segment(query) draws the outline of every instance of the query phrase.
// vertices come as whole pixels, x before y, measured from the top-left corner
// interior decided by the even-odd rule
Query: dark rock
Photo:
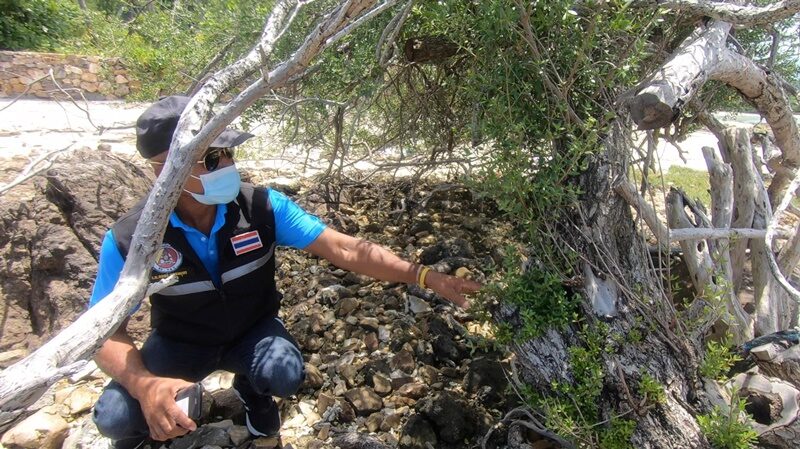
[[[428,219],[421,219],[414,222],[408,230],[408,234],[415,235],[421,232],[433,232],[434,230],[433,224],[430,222],[428,217]]]
[[[306,376],[303,387],[314,389],[318,389],[322,387],[324,383],[324,377],[320,370],[316,366],[306,363],[305,368]]]
[[[377,331],[380,324],[377,318],[373,317],[364,317],[359,321],[359,325],[371,331]]]
[[[429,323],[430,340],[435,358],[440,361],[448,361],[459,362],[465,355],[466,351],[462,344],[457,343],[454,338],[454,334],[445,322],[438,317],[434,317]]]
[[[393,369],[397,369],[409,374],[413,372],[416,366],[416,364],[413,355],[410,351],[404,349],[397,352],[392,359],[390,365]]]
[[[244,408],[242,402],[236,395],[233,389],[217,390],[211,394],[212,401],[208,416],[211,418],[221,417],[222,418],[231,419],[235,422],[243,422],[244,416]]]
[[[92,289],[101,242],[108,227],[147,194],[151,185],[150,177],[135,165],[108,152],[100,152],[86,148],[63,155],[45,175],[17,186],[0,197],[0,297],[4,298],[0,322],[0,351],[25,348],[33,349],[72,322],[85,311]],[[10,181],[30,162],[27,158],[4,159],[0,172],[0,184]],[[140,328],[138,320],[131,320],[134,338],[140,338],[149,325],[147,317]],[[149,314],[148,306],[143,308],[142,316]]]
[[[418,410],[431,422],[439,437],[443,442],[456,443],[473,436],[477,429],[477,413],[466,400],[448,391],[444,391],[421,402]]]
[[[348,272],[342,280],[345,285],[362,285],[371,281],[368,277],[352,272]]]
[[[347,298],[344,298],[339,301],[336,306],[336,312],[337,316],[342,317],[347,316],[354,312],[359,306],[360,302],[358,299],[351,297]]]
[[[471,259],[475,257],[475,253],[470,244],[466,240],[459,238],[455,238],[440,242],[423,250],[419,257],[420,263],[427,265],[431,265],[449,257],[461,257]]]
[[[374,386],[374,391],[378,394],[382,396],[388,395],[392,390],[392,381],[387,377],[381,373],[376,373],[371,377],[372,383],[373,388]]]
[[[353,291],[344,286],[339,284],[335,284],[326,287],[320,290],[321,298],[328,304],[335,304],[342,299],[354,297]]]
[[[388,361],[382,358],[370,360],[363,369],[364,374],[366,379],[371,379],[374,374],[379,373],[383,374],[388,376],[391,370],[390,365]]]
[[[427,449],[429,444],[436,448],[438,440],[436,433],[432,424],[423,416],[419,414],[414,414],[408,420],[402,430],[398,447],[400,449]]]
[[[329,394],[324,392],[320,392],[318,396],[316,405],[318,413],[323,416],[328,409],[328,408],[336,402],[336,398]]]
[[[371,432],[373,433],[379,430],[381,426],[384,416],[381,412],[375,412],[368,417],[365,423],[365,427]]]
[[[478,399],[487,403],[497,403],[501,398],[504,393],[508,383],[503,367],[499,361],[485,358],[478,358],[471,361],[467,374],[464,380],[464,388],[467,393],[472,394],[479,394]]]
[[[195,431],[174,440],[170,446],[170,449],[194,449],[209,445],[214,446],[226,447],[232,445],[229,435],[224,429],[207,426],[203,426]]]
[[[373,352],[379,348],[379,341],[376,333],[372,332],[368,332],[364,337],[363,341],[368,352]]]
[[[399,389],[405,385],[414,382],[414,377],[410,376],[394,376],[391,378],[392,388],[396,390]]]
[[[356,417],[356,412],[353,406],[347,401],[343,399],[337,399],[336,404],[335,404],[339,409],[338,417],[338,421],[342,423],[348,423],[354,421]]]
[[[405,397],[415,399],[419,399],[423,397],[428,394],[428,386],[420,382],[413,382],[403,385],[397,389],[396,394]]]

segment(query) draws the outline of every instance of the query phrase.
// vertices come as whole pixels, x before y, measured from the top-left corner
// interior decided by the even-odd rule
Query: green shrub
[[[754,447],[758,435],[747,421],[740,418],[745,410],[747,400],[738,397],[738,391],[732,391],[732,403],[727,413],[717,406],[708,414],[698,416],[698,422],[707,439],[715,449],[745,449]]]
[[[741,360],[741,357],[733,351],[729,336],[727,336],[718,342],[710,339],[706,344],[706,350],[703,359],[699,368],[700,374],[704,377],[717,380],[726,380],[728,372],[734,363]]]
[[[4,12],[0,16],[0,49],[9,50],[31,50],[52,51],[59,47],[62,40],[69,38],[77,32],[80,19],[83,15],[75,3],[67,0],[0,0],[0,10]]]

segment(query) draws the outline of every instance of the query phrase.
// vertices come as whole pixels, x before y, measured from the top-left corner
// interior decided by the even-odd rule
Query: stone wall
[[[131,80],[123,63],[117,58],[103,58],[95,56],[70,55],[50,53],[0,51],[0,97],[15,97],[21,94],[28,97],[65,99],[67,94],[75,99],[108,100],[124,98],[142,86],[135,80]],[[47,74],[52,69],[56,84]]]

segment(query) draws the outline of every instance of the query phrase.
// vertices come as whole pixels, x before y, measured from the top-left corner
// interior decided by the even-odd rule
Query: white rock
[[[66,399],[64,403],[68,408],[71,415],[76,415],[86,411],[92,407],[99,397],[100,393],[94,390],[88,385],[84,384],[73,390]]]
[[[110,448],[112,444],[111,440],[100,435],[92,419],[91,415],[86,415],[73,427],[63,444],[61,449],[106,449]]]
[[[69,429],[69,425],[58,413],[54,413],[51,408],[46,408],[38,411],[5,433],[0,441],[3,446],[10,448],[37,449],[56,449],[60,448],[67,435]]]
[[[234,374],[229,372],[220,370],[212,373],[201,382],[204,390],[209,393],[230,388],[233,383]]]
[[[408,295],[409,309],[415,314],[427,313],[432,311],[432,308],[428,302],[421,298],[412,295]]]
[[[378,337],[381,342],[387,342],[389,341],[391,337],[391,333],[389,329],[385,326],[380,326],[378,330]]]

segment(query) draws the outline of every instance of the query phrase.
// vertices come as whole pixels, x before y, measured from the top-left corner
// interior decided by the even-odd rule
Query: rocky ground
[[[481,447],[483,437],[518,402],[507,385],[508,355],[493,344],[488,327],[474,316],[415,286],[382,283],[344,271],[299,251],[287,250],[278,254],[278,283],[285,296],[282,317],[306,355],[307,381],[297,396],[281,402],[283,446],[295,448],[456,448]],[[78,315],[88,295],[102,231],[147,188],[147,180],[131,163],[107,152],[78,151],[53,171],[0,198],[4,229],[0,236],[0,298],[4,304],[0,362],[5,366],[27,353],[68,322],[58,317]],[[423,184],[402,180],[342,186],[336,203],[326,200],[326,190],[312,182],[276,186],[335,228],[382,244],[405,258],[434,266],[438,270],[483,281],[499,258],[512,230],[509,224],[499,221],[494,207],[474,197],[465,187],[452,184]],[[108,441],[98,437],[90,419],[90,409],[108,379],[98,370],[90,371],[59,382],[31,410],[37,412],[2,435],[2,444],[9,448],[106,448]],[[243,426],[243,409],[229,388],[231,374],[219,372],[205,380],[206,398],[200,430],[168,443],[149,446],[174,449],[274,447],[277,442],[266,439],[252,440]],[[139,341],[145,337],[148,322],[146,306],[132,319]],[[485,447],[507,447],[506,431],[493,432]],[[249,173],[254,183],[269,184],[269,173]],[[66,295],[68,300],[52,301],[54,292]],[[15,322],[21,327],[12,332],[7,323]],[[551,447],[541,440],[532,447]]]

